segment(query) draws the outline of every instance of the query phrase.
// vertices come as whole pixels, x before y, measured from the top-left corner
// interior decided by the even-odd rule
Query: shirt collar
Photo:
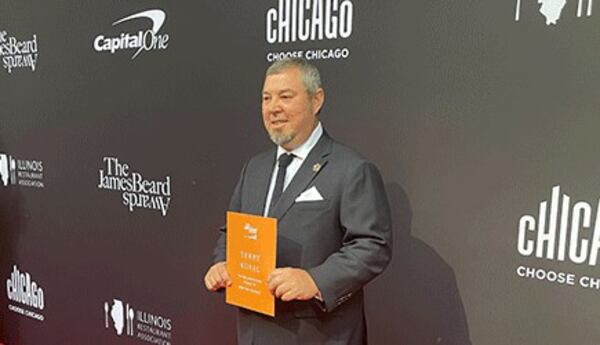
[[[299,158],[300,160],[304,160],[308,155],[312,149],[317,143],[323,133],[323,129],[320,120],[316,127],[311,134],[307,140],[302,144],[293,150],[288,152],[282,147],[278,145],[277,152],[277,158],[279,158],[282,154],[287,153],[295,154],[295,158]]]

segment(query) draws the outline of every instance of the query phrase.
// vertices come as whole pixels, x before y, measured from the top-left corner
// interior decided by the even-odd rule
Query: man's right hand
[[[205,276],[204,281],[207,289],[213,292],[226,287],[231,286],[231,280],[227,271],[226,262],[222,261],[215,264],[209,269]]]

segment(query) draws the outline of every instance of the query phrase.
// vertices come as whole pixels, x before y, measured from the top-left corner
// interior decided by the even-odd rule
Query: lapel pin
[[[315,172],[316,173],[317,171],[318,173],[321,168],[321,164],[319,163],[315,163],[317,164],[314,164],[312,169],[314,173]]]

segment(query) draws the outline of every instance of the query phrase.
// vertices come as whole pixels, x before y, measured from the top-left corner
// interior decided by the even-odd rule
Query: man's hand
[[[268,282],[268,288],[273,295],[285,302],[295,300],[310,300],[319,294],[319,290],[311,276],[305,270],[287,267],[289,268],[280,268],[276,269],[270,274]]]
[[[227,271],[226,262],[222,261],[215,264],[209,269],[205,276],[204,281],[207,289],[213,292],[226,287],[231,286],[231,280]]]

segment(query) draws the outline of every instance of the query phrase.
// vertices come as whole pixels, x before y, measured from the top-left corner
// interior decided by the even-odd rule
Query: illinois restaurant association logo
[[[536,0],[539,5],[538,13],[545,18],[546,25],[556,25],[564,12],[567,4],[567,0]],[[577,1],[576,18],[586,17],[591,17],[592,15],[593,0],[569,0],[572,1]],[[515,13],[515,21],[519,21],[521,17],[522,3],[526,0],[516,0]]]
[[[22,69],[29,70],[33,72],[36,68],[38,59],[38,47],[37,36],[36,34],[32,34],[31,38],[21,39],[11,35],[5,30],[0,29],[0,56],[3,68],[10,74],[16,69]]]
[[[578,201],[572,200],[571,196],[561,191],[561,186],[557,185],[552,188],[549,200],[543,200],[538,204],[537,213],[529,213],[522,215],[518,222],[517,233],[517,252],[523,258],[533,258],[537,260],[528,260],[531,264],[520,264],[515,271],[520,278],[533,279],[552,283],[583,287],[600,291],[600,277],[575,273],[564,269],[570,267],[577,267],[580,271],[587,266],[595,268],[598,263],[598,257],[600,250],[600,199],[591,202],[583,200]]]
[[[44,289],[35,281],[32,278],[31,274],[27,272],[21,272],[17,265],[13,265],[13,269],[9,277],[6,282],[6,287],[7,297],[9,301],[8,310],[32,319],[40,321],[44,321],[45,317],[42,313],[45,307]]]
[[[265,35],[267,43],[278,48],[268,52],[266,56],[267,61],[272,62],[286,58],[301,57],[310,60],[341,60],[349,58],[351,54],[350,48],[344,45],[344,40],[350,38],[353,32],[354,5],[352,0],[279,0],[266,11],[266,20]],[[298,49],[292,50],[284,48],[286,44],[292,44],[298,42],[310,42],[314,47],[307,49]]]
[[[164,24],[166,19],[166,12],[161,9],[150,9],[126,16],[113,22],[111,26],[115,27],[127,22],[134,21],[139,22],[142,28],[135,32],[124,32],[107,34],[103,33],[98,35],[94,38],[93,45],[95,51],[99,53],[107,53],[114,54],[119,51],[132,51],[131,60],[133,60],[143,52],[161,51],[168,49],[170,35],[160,31]],[[149,28],[147,24],[151,24]]]
[[[44,188],[44,168],[43,161],[31,159],[21,159],[4,153],[0,153],[0,185],[7,187],[14,185],[36,188]]]
[[[162,216],[166,216],[168,212],[171,201],[171,176],[166,176],[160,180],[155,180],[147,179],[139,172],[133,171],[128,163],[120,161],[117,157],[105,157],[102,160],[105,168],[99,169],[99,177],[98,188],[101,190],[107,190],[120,192],[122,197],[121,200],[122,204],[132,212],[138,208],[152,210],[160,212]]]
[[[132,337],[145,342],[164,345],[170,345],[172,337],[173,325],[172,319],[158,314],[136,309],[131,304],[115,298],[104,303],[103,307],[104,311],[104,324],[106,329],[112,329],[117,336]]]

